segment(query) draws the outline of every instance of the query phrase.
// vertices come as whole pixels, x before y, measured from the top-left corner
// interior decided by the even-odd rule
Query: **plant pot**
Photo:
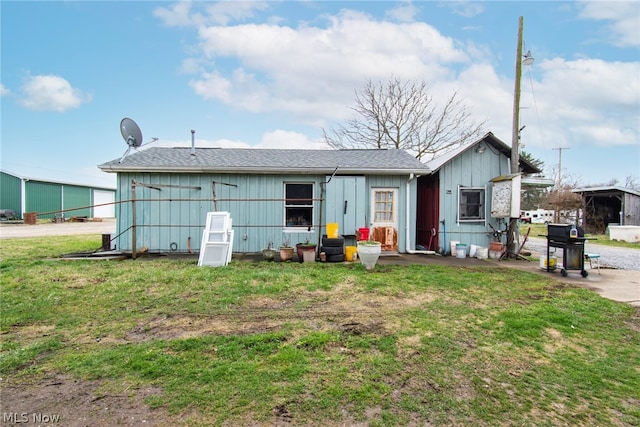
[[[503,244],[500,242],[491,241],[489,245],[489,254],[488,254],[490,259],[500,259],[504,250]]]
[[[376,264],[381,252],[381,242],[362,241],[357,243],[357,253],[360,260],[367,270],[373,270]]]
[[[316,257],[315,249],[313,250],[304,250],[303,253],[303,261],[306,263],[311,262],[315,262],[315,255]]]
[[[501,242],[491,241],[489,245],[489,250],[492,251],[502,251],[503,246]]]
[[[296,251],[298,258],[299,262],[303,263],[304,257],[304,253],[307,252],[312,252],[314,255],[314,259],[315,261],[315,257],[316,245],[312,244],[302,243],[298,243],[296,246]]]
[[[273,261],[275,258],[276,251],[272,249],[263,249],[262,251],[263,259],[266,261]]]
[[[280,250],[280,257],[281,261],[288,261],[292,259],[293,259],[293,247],[281,247]]]

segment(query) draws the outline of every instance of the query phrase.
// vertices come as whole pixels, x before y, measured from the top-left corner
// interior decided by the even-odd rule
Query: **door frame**
[[[397,252],[398,250],[399,205],[399,188],[395,187],[372,187],[370,190],[370,207],[371,229],[371,234],[374,239],[381,242],[383,251],[392,251]],[[376,194],[381,192],[391,193],[391,201],[392,205],[391,214],[391,220],[384,220],[380,221],[376,220]],[[389,227],[393,229],[393,236],[389,235]]]

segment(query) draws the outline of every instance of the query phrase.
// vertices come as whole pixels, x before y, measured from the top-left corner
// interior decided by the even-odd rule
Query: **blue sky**
[[[351,117],[354,94],[369,79],[376,81],[393,75],[402,79],[424,79],[436,99],[447,99],[455,90],[471,109],[475,121],[486,120],[486,129],[510,145],[518,17],[524,16],[524,46],[536,58],[533,66],[523,68],[520,119],[524,149],[545,163],[546,177],[556,178],[562,148],[562,181],[582,185],[624,184],[628,176],[640,183],[640,2],[572,2],[359,1],[175,2],[133,1],[1,1],[1,169],[24,176],[115,187],[115,176],[101,172],[96,165],[121,157],[127,148],[118,128],[123,117],[130,117],[140,125],[146,143],[158,137],[157,146],[190,145],[192,128],[199,146],[280,148],[322,148],[322,128],[329,129]]]

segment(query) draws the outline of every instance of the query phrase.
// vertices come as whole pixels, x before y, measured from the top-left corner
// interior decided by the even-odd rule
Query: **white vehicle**
[[[538,209],[531,211],[521,211],[520,221],[537,224],[544,224],[553,223],[555,211],[551,210]]]

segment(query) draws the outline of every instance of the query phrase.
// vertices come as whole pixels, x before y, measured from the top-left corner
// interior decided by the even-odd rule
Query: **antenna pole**
[[[137,256],[137,250],[136,246],[137,240],[136,231],[136,183],[133,179],[131,185],[131,197],[132,201],[131,205],[132,223],[131,231],[132,233],[132,259],[136,260]]]

